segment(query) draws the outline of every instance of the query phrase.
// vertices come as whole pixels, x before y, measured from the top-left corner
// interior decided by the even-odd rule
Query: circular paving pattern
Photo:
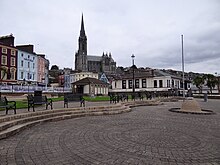
[[[121,139],[123,139],[123,141],[127,141],[128,143],[132,142],[136,144],[139,144],[153,147],[160,148],[187,148],[191,146],[199,145],[200,144],[200,140],[197,138],[186,134],[181,132],[174,131],[161,128],[147,128],[149,129],[143,128],[142,129],[126,130],[128,131],[122,133]]]
[[[204,164],[220,164],[220,116],[218,112],[214,115],[189,115],[169,112],[168,109],[179,104],[177,103],[166,103],[165,105],[134,108],[132,112],[118,115],[100,116],[93,116],[48,123],[36,126],[24,131],[19,134],[7,139],[0,141],[0,164],[16,164],[20,165],[31,164],[87,164]]]

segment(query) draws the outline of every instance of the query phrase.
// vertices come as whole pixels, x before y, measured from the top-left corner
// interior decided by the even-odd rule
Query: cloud
[[[220,53],[219,47],[220,39],[220,16],[219,12],[220,4],[218,0],[196,0],[192,1],[188,0],[157,0],[153,1],[147,0],[141,0],[137,1],[129,0],[108,0],[104,1],[96,0],[91,1],[87,0],[66,0],[62,1],[44,0],[33,1],[23,0],[18,1],[14,0],[0,0],[0,7],[1,35],[13,33],[16,38],[16,44],[34,44],[36,52],[45,53],[50,61],[51,65],[55,64],[61,67],[74,67],[74,55],[78,48],[78,41],[82,11],[84,15],[85,26],[88,42],[88,54],[96,55],[100,55],[104,52],[111,52],[113,57],[119,66],[131,66],[131,55],[135,54],[135,62],[139,66],[158,68],[168,68],[181,69],[181,34],[184,34],[184,53],[186,65],[188,70],[198,72],[202,71],[211,73],[216,72],[220,72],[217,62],[219,61]]]

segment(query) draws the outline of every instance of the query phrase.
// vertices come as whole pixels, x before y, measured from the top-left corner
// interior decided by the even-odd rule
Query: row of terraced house
[[[1,73],[0,71],[1,84],[22,84],[24,85],[29,84],[43,86],[48,85],[49,60],[45,58],[45,54],[38,54],[34,52],[34,45],[23,45],[15,46],[14,43],[15,38],[12,34],[10,35],[0,37],[0,59]]]

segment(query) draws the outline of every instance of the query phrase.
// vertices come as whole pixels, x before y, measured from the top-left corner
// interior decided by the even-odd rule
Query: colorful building
[[[16,77],[17,69],[17,50],[14,46],[14,38],[12,34],[11,35],[0,37],[0,66],[1,70],[0,73],[0,77],[1,83],[6,84],[15,84],[17,81],[17,75]]]
[[[17,75],[18,83],[21,84],[25,84],[27,83],[32,84],[36,84],[37,80],[38,63],[37,59],[38,59],[37,55],[30,52],[25,51],[21,50],[20,51],[20,47],[18,47],[18,70]]]
[[[37,79],[38,85],[41,85],[46,86],[48,83],[48,75],[49,65],[49,61],[46,59],[44,54],[39,54],[37,55],[38,57],[38,64]]]

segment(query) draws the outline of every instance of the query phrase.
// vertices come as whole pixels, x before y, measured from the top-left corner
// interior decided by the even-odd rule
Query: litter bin
[[[204,102],[207,102],[208,98],[208,94],[206,93],[204,93]]]
[[[35,102],[42,102],[42,91],[38,90],[35,90],[34,92],[34,96]]]

